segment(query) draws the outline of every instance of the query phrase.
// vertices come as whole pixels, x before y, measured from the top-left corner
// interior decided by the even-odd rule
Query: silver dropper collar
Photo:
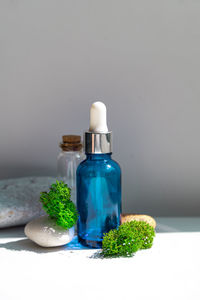
[[[84,135],[84,143],[85,153],[92,154],[102,154],[111,153],[112,151],[112,132],[98,133],[87,131]]]

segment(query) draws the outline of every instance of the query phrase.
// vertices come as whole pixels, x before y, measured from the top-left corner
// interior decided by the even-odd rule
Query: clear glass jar
[[[60,145],[61,151],[58,156],[57,161],[57,176],[58,180],[61,180],[65,182],[71,189],[71,199],[75,204],[76,206],[76,173],[77,167],[79,164],[84,158],[85,157],[82,150],[83,147],[81,141],[81,137],[76,135],[65,135],[62,137],[63,141]]]

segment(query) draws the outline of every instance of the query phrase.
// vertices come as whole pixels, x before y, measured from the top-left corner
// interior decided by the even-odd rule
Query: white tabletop
[[[51,249],[45,249],[35,245],[24,236],[22,227],[6,229],[0,230],[0,299],[3,300],[62,299],[103,299],[107,300],[122,299],[133,299],[137,300],[141,299],[178,300],[193,300],[200,299],[200,218],[156,218],[158,223],[156,236],[153,247],[148,250],[139,251],[132,258],[99,259],[97,254],[98,250],[80,249],[75,240],[68,246]]]

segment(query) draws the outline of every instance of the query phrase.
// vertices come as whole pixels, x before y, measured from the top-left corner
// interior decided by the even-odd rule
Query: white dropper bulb
[[[107,121],[107,115],[106,108],[105,104],[99,101],[93,103],[90,110],[90,126],[89,131],[99,133],[104,133],[108,132]]]

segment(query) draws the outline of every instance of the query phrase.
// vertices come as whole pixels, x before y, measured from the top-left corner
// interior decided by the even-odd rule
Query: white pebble
[[[64,229],[56,224],[54,220],[47,216],[42,216],[29,222],[25,227],[25,235],[31,240],[37,244],[43,247],[53,247],[60,246],[64,245],[68,243],[73,239],[74,235],[74,226],[68,230]]]

